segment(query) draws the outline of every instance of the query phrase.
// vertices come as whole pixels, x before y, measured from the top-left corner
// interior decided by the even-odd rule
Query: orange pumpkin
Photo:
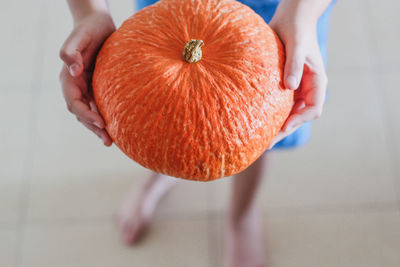
[[[293,91],[283,89],[282,81],[284,60],[284,49],[278,37],[262,18],[248,7],[234,0],[162,0],[138,12],[124,22],[121,27],[107,39],[98,55],[93,76],[93,92],[98,108],[106,123],[106,129],[117,146],[128,156],[143,166],[160,173],[192,180],[208,181],[240,172],[253,163],[269,146],[272,138],[277,134],[287,117],[293,104]]]

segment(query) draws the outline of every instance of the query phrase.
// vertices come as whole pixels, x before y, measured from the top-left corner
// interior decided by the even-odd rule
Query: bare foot
[[[239,219],[229,214],[226,221],[225,244],[225,252],[224,267],[266,267],[265,262],[263,240],[261,220],[261,214],[259,209],[256,207],[248,213],[244,215]]]
[[[121,238],[127,244],[131,245],[137,243],[142,238],[149,226],[156,207],[160,200],[177,181],[176,178],[154,173],[144,185],[137,199],[134,191],[130,192],[124,202],[123,202],[116,215],[117,226],[119,227]]]

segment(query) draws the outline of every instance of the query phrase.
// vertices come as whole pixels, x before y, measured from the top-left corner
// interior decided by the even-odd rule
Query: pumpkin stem
[[[201,48],[204,44],[205,43],[201,40],[191,39],[193,40],[188,41],[185,45],[182,55],[183,60],[184,60],[189,63],[195,63],[201,60],[202,56],[202,50]]]

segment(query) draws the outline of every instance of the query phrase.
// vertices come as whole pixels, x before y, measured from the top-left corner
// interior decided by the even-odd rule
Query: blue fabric
[[[301,146],[305,144],[310,140],[311,134],[312,122],[308,122],[304,124],[293,133],[276,144],[272,149],[292,148]],[[322,57],[326,67],[327,59],[327,44],[329,25],[330,16],[332,8],[336,1],[337,0],[333,0],[329,7],[319,19],[317,27],[317,31],[319,46],[321,51]],[[249,6],[257,13],[268,23],[272,18],[280,1],[278,0],[238,0],[241,2]],[[157,0],[137,0],[137,9],[139,10],[147,6],[157,2]]]

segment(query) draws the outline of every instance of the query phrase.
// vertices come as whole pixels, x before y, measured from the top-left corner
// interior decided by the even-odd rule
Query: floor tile
[[[22,267],[72,266],[77,267],[95,266],[99,267],[138,266],[148,267],[159,266],[183,266],[204,267],[209,266],[207,235],[207,224],[205,219],[194,220],[176,220],[155,223],[146,237],[138,246],[127,247],[120,243],[117,233],[113,226],[107,224],[81,225],[66,225],[42,227],[38,226],[31,226],[27,228],[25,241],[23,245],[23,252]]]
[[[172,190],[166,195],[164,200],[160,203],[159,212],[160,216],[195,216],[202,214],[206,214],[209,210],[209,204],[212,185],[208,183],[178,179],[178,182]]]
[[[398,89],[397,89],[400,82],[400,71],[398,72],[383,73],[379,76],[378,83],[382,85],[379,89],[381,92],[383,99],[383,109],[386,114],[385,121],[386,125],[387,141],[389,148],[390,146],[391,163],[393,167],[393,172],[395,176],[398,199],[400,200],[400,141],[398,137],[400,136],[400,120],[398,104],[398,100],[400,97],[400,93]]]
[[[42,33],[38,32],[41,22],[40,1],[34,1],[24,0],[22,1],[6,1],[2,4],[0,20],[0,31],[3,37],[0,46],[0,55],[1,59],[0,68],[1,77],[0,82],[0,89],[6,91],[21,91],[25,92],[30,91],[33,78],[33,63],[38,46]]]
[[[12,224],[15,225],[19,221],[20,215],[21,198],[22,182],[20,178],[15,180],[11,179],[7,179],[1,178],[0,181],[0,223]]]
[[[0,92],[0,120],[3,124],[0,128],[0,214],[0,222],[16,223],[19,218],[20,195],[23,182],[26,177],[23,177],[28,158],[27,154],[30,148],[29,142],[29,133],[28,128],[30,125],[29,111],[30,107],[30,95],[20,91],[10,92]]]
[[[347,267],[374,267],[378,266],[397,267],[400,260],[398,252],[400,245],[400,217],[398,211],[391,212],[355,213],[334,213],[298,215],[289,214],[281,216],[266,215],[264,219],[264,231],[265,253],[267,260],[267,266],[280,267],[300,267],[319,266],[334,267],[338,266]],[[216,220],[214,229],[216,238],[213,249],[217,251],[215,255],[215,266],[222,266],[223,256],[223,224],[221,220]]]
[[[362,13],[360,11],[360,5],[363,5],[357,0],[348,0],[346,1],[337,1],[333,9],[330,27],[330,31],[328,41],[328,69],[333,72],[345,73],[350,71],[355,72],[364,72],[372,69],[373,57],[371,56],[370,33],[367,25],[365,25],[365,20]]]
[[[34,177],[30,187],[28,221],[33,222],[47,221],[47,222],[71,220],[87,220],[111,218],[128,193],[133,190],[136,199],[139,197],[139,193],[149,176],[149,172],[145,170],[134,170],[130,173],[118,172],[118,169],[113,171],[106,172],[101,175],[80,175],[70,176],[66,175]],[[208,212],[209,204],[208,194],[210,190],[209,186],[203,183],[201,184],[194,182],[179,180],[177,185],[163,198],[156,212],[156,218],[164,218],[194,216],[203,215]]]
[[[45,0],[44,11],[46,14],[46,22],[45,28],[47,37],[44,41],[43,64],[42,78],[43,84],[41,90],[45,92],[61,91],[61,87],[59,81],[59,74],[62,64],[59,54],[61,47],[73,29],[73,23],[71,14],[66,1],[55,1]]]
[[[390,131],[388,138],[391,140],[388,140],[389,144],[394,147],[396,160],[395,161],[396,165],[400,165],[400,141],[398,137],[400,136],[400,119],[398,105],[398,99],[400,99],[400,93],[397,88],[400,83],[400,71],[394,72],[384,73],[380,74],[378,82],[380,84],[383,86],[377,89],[381,91],[383,99],[383,103],[384,105],[383,109],[386,114],[385,121],[387,124],[387,131]]]
[[[30,95],[22,92],[0,92],[0,120],[2,123],[0,130],[0,178],[8,178],[13,179],[20,178],[22,171],[25,158],[29,145],[28,143],[29,133],[28,129],[31,124],[29,115],[31,104]]]
[[[82,221],[89,220],[109,220],[113,217],[117,208],[123,199],[124,195],[133,187],[139,189],[139,185],[145,180],[141,177],[137,177],[140,172],[133,172],[130,174],[114,171],[116,172],[106,172],[101,175],[92,176],[84,175],[77,176],[62,174],[55,176],[47,176],[33,179],[30,190],[28,216],[28,222],[52,222],[74,220]]]
[[[391,0],[375,1],[370,0],[366,1],[359,0],[361,5],[365,5],[366,11],[361,13],[365,16],[365,21],[373,37],[372,39],[374,47],[378,51],[371,51],[375,54],[375,58],[379,67],[399,67],[400,55],[398,48],[400,45],[400,39],[397,33],[400,26],[400,19],[397,12],[400,8],[400,2]]]
[[[76,120],[75,116],[68,112],[60,91],[54,91],[41,94],[39,100],[38,109],[37,134],[37,146],[33,169],[33,174],[35,177],[44,176],[56,176],[61,174],[76,175],[87,175],[100,174],[112,170],[125,171],[129,172],[139,166],[132,161],[114,146],[110,148],[106,148],[98,137],[87,129],[80,123]]]
[[[0,266],[8,267],[12,267],[16,266],[16,255],[17,235],[17,231],[14,229],[4,229],[0,227]]]
[[[389,205],[396,203],[393,172],[384,129],[383,113],[378,95],[378,89],[374,87],[373,76],[360,75],[331,75],[330,79],[329,94],[324,114],[314,125],[312,140],[305,147],[294,150],[272,152],[269,172],[260,189],[259,198],[264,208],[279,210],[283,208],[307,208],[327,206],[331,207]],[[226,205],[229,194],[229,185],[231,178],[215,182],[212,205],[211,209],[222,210]]]

